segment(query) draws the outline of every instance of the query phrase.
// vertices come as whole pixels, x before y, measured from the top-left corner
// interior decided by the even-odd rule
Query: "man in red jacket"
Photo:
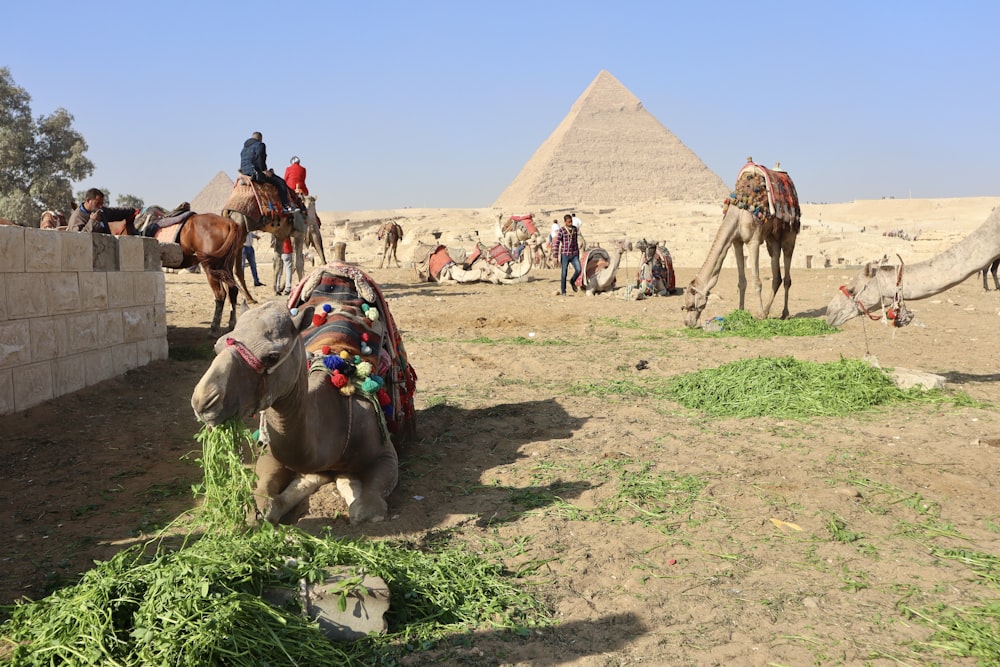
[[[308,195],[309,193],[305,182],[306,176],[306,169],[300,163],[298,156],[293,156],[290,161],[290,165],[286,169],[284,175],[284,179],[289,189],[297,192],[301,195]]]

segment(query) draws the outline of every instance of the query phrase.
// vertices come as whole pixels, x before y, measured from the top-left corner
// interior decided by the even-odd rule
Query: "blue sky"
[[[87,141],[96,172],[73,190],[96,186],[169,207],[193,198],[220,169],[234,177],[243,141],[255,130],[263,132],[271,166],[280,174],[293,154],[300,156],[321,211],[404,207],[486,207],[497,198],[599,72],[605,68],[642,101],[644,107],[729,184],[748,155],[767,165],[779,160],[793,178],[803,202],[834,202],[874,198],[1000,196],[1000,41],[997,37],[1000,2],[978,2],[755,2],[670,1],[340,2],[187,1],[75,3],[38,0],[5,6],[0,62],[31,96],[34,116],[65,107]]]

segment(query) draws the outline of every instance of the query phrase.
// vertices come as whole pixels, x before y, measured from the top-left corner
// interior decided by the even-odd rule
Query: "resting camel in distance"
[[[295,514],[292,510],[321,486],[334,481],[347,504],[351,523],[385,520],[387,513],[387,499],[398,481],[398,461],[391,435],[406,439],[414,434],[413,394],[417,376],[407,362],[400,336],[379,288],[356,266],[332,263],[314,270],[291,296],[287,305],[275,300],[245,311],[230,334],[220,337],[215,346],[216,357],[195,388],[190,402],[197,417],[212,428],[235,416],[247,421],[258,412],[261,416],[260,434],[268,449],[256,462],[258,482],[254,497],[263,518],[274,524]]]
[[[591,296],[600,293],[612,291],[616,283],[616,277],[622,257],[629,247],[623,239],[614,242],[614,250],[610,253],[598,245],[583,253],[581,258],[582,266],[581,275],[578,279],[578,284],[584,288],[586,295]]]
[[[383,265],[389,266],[389,259],[394,260],[398,268],[401,266],[397,256],[397,247],[398,243],[403,237],[403,229],[399,224],[393,221],[387,221],[380,226],[377,233],[377,240],[384,240],[384,249],[380,260],[379,269],[383,268]]]
[[[881,265],[870,262],[846,285],[842,285],[827,307],[827,323],[832,326],[840,326],[851,319],[863,315],[876,320],[882,319],[881,313],[884,309],[887,317],[900,326],[908,323],[913,316],[902,306],[905,300],[918,300],[938,294],[962,282],[969,277],[991,266],[1000,256],[1000,208],[996,208],[982,225],[951,247],[928,260],[910,265]]]
[[[729,247],[733,247],[738,271],[739,309],[744,310],[747,283],[744,251],[744,245],[749,245],[753,285],[760,307],[761,317],[766,319],[779,288],[784,284],[784,303],[781,319],[789,317],[788,295],[791,284],[790,272],[792,257],[801,224],[801,214],[797,194],[789,176],[776,165],[773,171],[754,163],[749,158],[738,174],[735,192],[724,202],[723,219],[704,264],[685,291],[685,324],[690,328],[698,328],[701,314],[707,305],[709,294],[716,283]],[[771,258],[772,277],[771,292],[765,303],[763,298],[759,264],[759,248],[763,241]],[[784,279],[780,266],[783,259]]]
[[[1000,279],[998,279],[998,268],[1000,268],[1000,257],[998,257],[989,264],[983,267],[982,270],[983,286],[985,291],[989,290],[987,279],[988,274],[992,275],[996,290],[1000,291]]]

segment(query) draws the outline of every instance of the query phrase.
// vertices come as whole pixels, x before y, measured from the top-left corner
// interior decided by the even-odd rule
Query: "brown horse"
[[[187,219],[180,231],[177,241],[181,247],[184,258],[179,268],[188,268],[197,264],[201,266],[215,298],[215,310],[211,326],[211,335],[220,334],[222,310],[228,293],[231,308],[229,329],[234,328],[236,321],[236,300],[240,287],[250,304],[256,304],[246,286],[242,271],[238,276],[241,284],[239,288],[234,273],[235,267],[239,266],[242,258],[242,249],[246,236],[246,228],[234,221],[217,214],[205,213],[194,215]]]
[[[394,259],[398,269],[401,266],[397,256],[397,244],[403,237],[403,232],[402,228],[398,223],[391,221],[387,221],[381,225],[377,233],[378,240],[384,240],[384,248],[379,268],[389,265],[388,258]]]
[[[160,242],[173,242],[179,244],[183,255],[181,263],[173,268],[184,269],[198,265],[205,275],[215,298],[216,305],[211,327],[211,334],[217,336],[220,332],[222,310],[228,293],[231,306],[229,329],[234,328],[236,320],[236,296],[241,287],[249,304],[256,304],[247,287],[243,274],[234,270],[241,264],[243,246],[247,233],[245,227],[232,219],[211,213],[196,213],[184,219],[178,232],[174,226],[161,227],[154,235]],[[149,207],[141,222],[142,227],[165,218],[162,207]]]

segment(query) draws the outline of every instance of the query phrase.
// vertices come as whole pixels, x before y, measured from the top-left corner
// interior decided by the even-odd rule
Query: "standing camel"
[[[378,240],[384,240],[384,248],[379,267],[381,269],[384,265],[389,266],[388,259],[394,260],[398,268],[401,266],[397,256],[397,244],[403,237],[403,229],[399,224],[393,221],[387,221],[380,226],[377,233]]]
[[[998,268],[1000,268],[1000,256],[982,268],[982,274],[984,290],[988,291],[989,288],[987,280],[988,274],[992,274],[993,279],[996,290],[1000,291],[1000,279],[998,279]]]
[[[902,306],[905,299],[918,300],[938,294],[995,264],[1000,255],[1000,208],[996,208],[982,225],[956,244],[928,260],[910,265],[891,266],[869,263],[847,284],[842,286],[827,307],[827,323],[833,326],[840,326],[851,319],[863,315],[876,320],[882,319],[880,310],[886,310],[886,317],[899,326],[907,324],[913,316]]]
[[[772,171],[755,163],[750,158],[738,174],[735,192],[724,202],[723,219],[709,253],[702,267],[685,291],[685,324],[690,328],[698,328],[701,314],[707,305],[709,293],[716,284],[728,249],[733,246],[738,270],[739,309],[744,310],[747,281],[745,267],[744,245],[749,244],[753,284],[760,306],[761,318],[767,318],[779,287],[784,286],[784,304],[781,317],[785,320],[789,316],[788,295],[791,284],[790,271],[792,257],[800,227],[801,214],[797,194],[789,176],[777,166]],[[765,304],[762,292],[759,264],[759,247],[763,241],[771,258],[772,276],[771,293]],[[781,270],[782,258],[784,265],[784,279]]]
[[[312,195],[304,195],[302,198],[306,208],[306,232],[305,243],[306,247],[311,247],[319,254],[322,264],[327,264],[322,235],[320,230],[321,222],[316,209],[316,197]]]

